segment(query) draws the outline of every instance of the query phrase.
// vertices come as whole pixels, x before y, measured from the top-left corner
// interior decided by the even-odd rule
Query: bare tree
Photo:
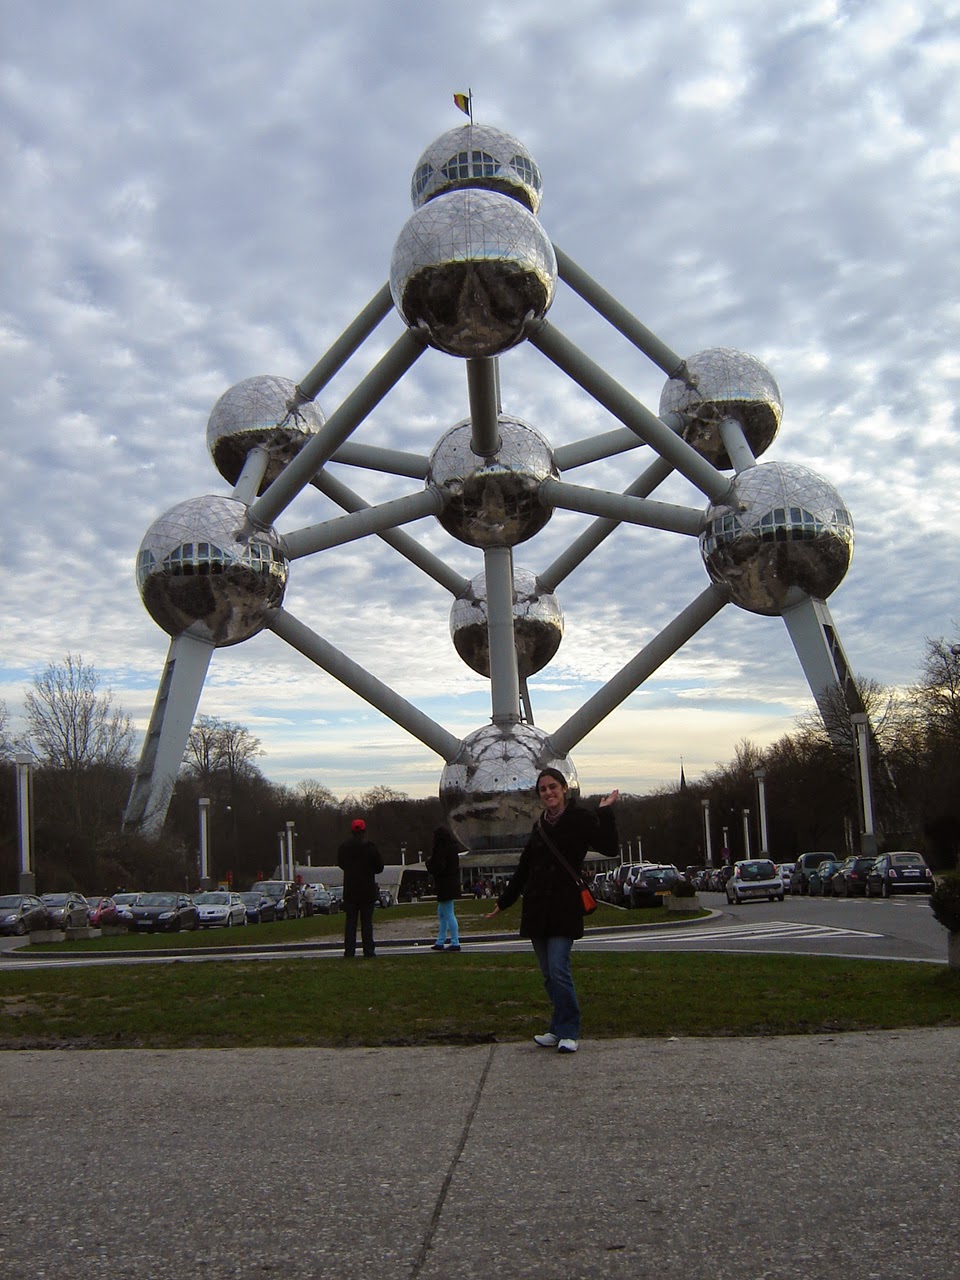
[[[257,771],[253,763],[254,759],[264,753],[259,739],[243,726],[211,716],[199,716],[189,734],[185,759],[188,769],[198,778],[208,784],[219,774],[232,788],[237,781]]]
[[[125,768],[131,761],[134,729],[130,717],[114,706],[111,690],[101,691],[99,674],[80,657],[68,654],[62,663],[50,663],[33,681],[33,688],[25,696],[25,716],[27,727],[23,742],[41,764],[76,774],[95,765]]]
[[[12,753],[13,745],[9,737],[8,730],[9,719],[6,704],[0,699],[0,761],[9,759]]]

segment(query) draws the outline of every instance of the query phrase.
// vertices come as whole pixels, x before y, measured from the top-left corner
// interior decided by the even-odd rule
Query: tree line
[[[34,866],[39,892],[76,888],[87,893],[114,891],[125,885],[141,888],[193,886],[198,873],[198,799],[210,797],[210,874],[243,887],[275,869],[287,823],[293,821],[298,864],[330,865],[350,819],[361,811],[387,862],[413,861],[428,850],[442,814],[438,798],[418,800],[388,786],[338,798],[318,780],[305,780],[292,787],[270,781],[257,764],[264,753],[260,740],[242,725],[211,716],[199,716],[192,729],[162,835],[157,841],[123,829],[122,819],[132,781],[136,740],[133,724],[82,656],[69,655],[39,672],[25,696],[23,729],[14,735],[3,703],[0,713],[0,892],[16,890],[18,867],[15,754],[28,753],[33,761]],[[703,800],[708,800],[714,860],[725,838],[734,858],[746,856],[745,810],[752,854],[760,851],[756,770],[764,770],[769,853],[778,860],[791,860],[804,850],[829,849],[839,853],[860,848],[860,791],[854,733],[841,698],[823,716],[818,710],[800,717],[791,732],[763,750],[744,740],[733,757],[688,785],[682,781],[648,795],[623,795],[617,811],[624,857],[688,865],[704,863],[706,846]],[[877,839],[880,848],[919,848],[936,870],[957,866],[960,849],[960,643],[928,639],[915,685],[900,692],[863,678],[856,681],[871,721],[870,749]]]

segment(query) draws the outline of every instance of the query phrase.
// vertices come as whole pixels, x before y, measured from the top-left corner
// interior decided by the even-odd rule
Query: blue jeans
[[[544,987],[552,1006],[552,1015],[548,1030],[561,1039],[579,1039],[581,1022],[580,1011],[571,971],[570,961],[573,938],[554,936],[533,936],[531,940],[543,977]]]
[[[438,922],[439,920],[437,943],[442,945],[445,940],[451,945],[459,945],[458,921],[456,917],[454,899],[438,902]]]

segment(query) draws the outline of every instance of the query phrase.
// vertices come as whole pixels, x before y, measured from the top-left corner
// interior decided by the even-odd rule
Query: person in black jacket
[[[615,790],[601,800],[597,813],[578,807],[568,795],[568,783],[558,769],[546,768],[537,777],[537,793],[544,808],[527,841],[514,874],[491,912],[484,918],[491,919],[523,896],[519,936],[530,937],[553,1010],[548,1030],[533,1037],[537,1045],[567,1053],[577,1052],[582,1019],[569,964],[573,942],[584,935],[583,909],[578,880],[589,847],[608,857],[617,856],[618,836],[612,807],[620,793]]]
[[[360,922],[363,956],[374,957],[373,914],[379,891],[375,876],[385,868],[382,858],[375,844],[365,838],[365,821],[359,817],[351,823],[351,835],[339,848],[337,862],[343,873],[343,900],[345,912],[344,943],[344,956],[349,959],[355,956],[358,915]]]
[[[432,950],[457,952],[461,950],[454,903],[461,893],[460,882],[459,843],[447,827],[441,826],[435,829],[431,853],[425,861],[426,867],[434,879],[438,902],[438,936]]]

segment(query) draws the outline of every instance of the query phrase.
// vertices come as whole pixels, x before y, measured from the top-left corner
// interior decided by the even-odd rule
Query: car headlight
[[[176,913],[173,911],[167,911],[159,914],[159,919],[164,920],[172,918]]]

